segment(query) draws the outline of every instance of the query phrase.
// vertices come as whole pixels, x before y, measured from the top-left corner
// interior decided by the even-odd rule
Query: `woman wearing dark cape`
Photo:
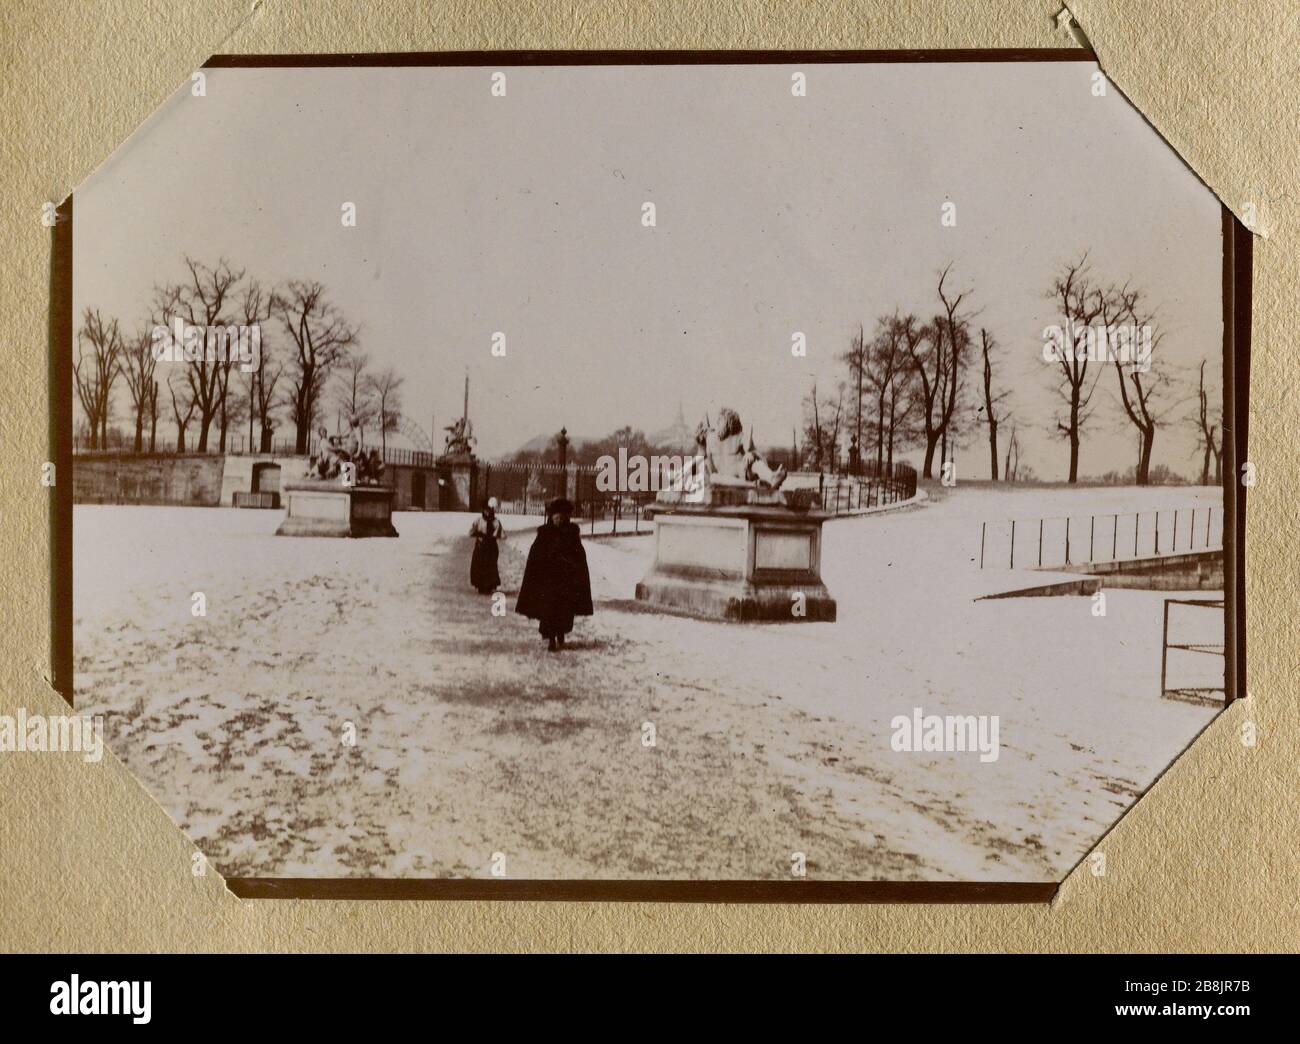
[[[490,594],[501,584],[498,567],[499,541],[505,537],[503,525],[496,517],[497,499],[490,498],[479,519],[475,519],[468,534],[475,539],[470,569],[471,584],[482,594]]]
[[[578,526],[570,521],[573,506],[567,499],[559,498],[546,505],[547,521],[539,529],[529,553],[515,612],[539,621],[539,633],[548,640],[548,650],[553,652],[563,648],[565,636],[573,629],[575,616],[589,616],[593,614],[589,572]]]

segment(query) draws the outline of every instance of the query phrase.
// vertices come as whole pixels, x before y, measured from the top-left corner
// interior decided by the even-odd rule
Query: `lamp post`
[[[556,439],[558,454],[559,474],[558,478],[559,496],[568,497],[567,454],[569,440],[566,427],[562,427]]]

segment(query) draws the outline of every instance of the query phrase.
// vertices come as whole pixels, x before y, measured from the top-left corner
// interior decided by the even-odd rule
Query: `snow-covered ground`
[[[223,872],[245,876],[486,876],[493,851],[506,853],[509,877],[748,879],[789,877],[791,852],[806,852],[811,878],[1058,881],[1217,712],[1158,697],[1164,592],[1108,590],[1104,617],[1086,596],[975,601],[991,581],[975,567],[981,520],[1217,505],[1217,489],[997,488],[975,485],[937,491],[925,507],[826,523],[822,573],[840,609],[835,624],[728,625],[647,612],[631,598],[653,552],[652,537],[586,540],[598,611],[579,623],[571,650],[548,656],[532,624],[468,590],[467,515],[399,514],[397,541],[274,538],[281,513],[221,509],[78,506],[73,515],[77,708],[107,715],[108,741]],[[904,752],[891,750],[892,718],[927,713],[998,716],[1001,755],[991,763],[970,752]],[[512,604],[534,519],[509,518],[502,576]],[[205,594],[207,616],[192,616],[194,592]]]

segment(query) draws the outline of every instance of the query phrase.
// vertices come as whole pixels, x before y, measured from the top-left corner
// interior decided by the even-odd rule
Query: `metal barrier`
[[[198,454],[236,456],[313,456],[317,451],[318,437],[312,434],[305,454],[297,454],[295,439],[285,438],[271,440],[270,450],[262,450],[259,443],[253,449],[243,437],[228,435],[226,447],[221,450],[217,441],[212,439],[202,452],[195,447],[186,447],[185,455]],[[138,452],[128,446],[116,446],[106,449],[88,447],[82,438],[74,440],[74,454],[93,454],[103,456],[160,456],[179,455],[174,445],[158,448],[151,452],[144,448]],[[396,447],[382,449],[383,462],[390,465],[408,466],[432,468],[436,466],[436,455],[425,451]],[[381,448],[367,443],[367,449]]]
[[[1225,658],[1225,643],[1221,641],[1215,642],[1192,642],[1170,643],[1169,638],[1170,607],[1176,605],[1216,609],[1222,614],[1226,603],[1223,599],[1188,599],[1166,598],[1164,602],[1163,615],[1160,697],[1191,702],[1217,704],[1226,701],[1226,683],[1213,686],[1183,686],[1169,687],[1167,683],[1168,654],[1170,650],[1191,652]],[[1224,694],[1222,702],[1208,694],[1216,692]],[[1223,629],[1221,624],[1217,633],[1223,635]]]
[[[909,465],[899,463],[877,469],[873,466],[864,468],[860,474],[820,474],[819,489],[823,509],[836,515],[848,514],[869,508],[886,506],[910,499],[915,496],[917,485],[917,472]]]
[[[1204,550],[1217,550],[1223,547],[1223,508],[1193,506],[1189,508],[1164,509],[1148,512],[1042,517],[981,524],[979,568],[1016,568],[1018,559],[1021,568],[1039,568],[1107,561],[1115,561]],[[999,537],[1005,532],[1008,537],[1005,550],[1001,549]]]

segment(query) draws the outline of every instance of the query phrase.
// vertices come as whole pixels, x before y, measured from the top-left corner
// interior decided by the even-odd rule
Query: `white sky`
[[[1220,204],[1113,87],[1094,97],[1091,62],[763,66],[507,67],[507,97],[490,96],[491,68],[208,69],[205,98],[184,87],[75,193],[74,308],[97,307],[131,327],[145,320],[153,283],[180,279],[185,251],[211,263],[223,255],[264,281],[319,278],[360,331],[363,350],[406,376],[405,409],[425,429],[458,416],[464,370],[472,374],[471,413],[483,456],[508,452],[543,431],[600,436],[626,423],[650,431],[672,422],[680,400],[691,423],[716,404],[733,405],[762,444],[788,444],[810,381],[829,391],[855,327],[899,307],[927,317],[937,309],[936,275],[946,261],[1004,350],[1003,379],[1014,384],[1024,461],[1045,478],[1065,478],[1067,445],[1052,433],[1053,381],[1041,356],[1043,325],[1056,319],[1045,294],[1060,263],[1089,249],[1095,276],[1144,287],[1162,316],[1162,352],[1178,375],[1192,382],[1202,357],[1219,378],[1222,340]],[[1118,410],[1113,371],[1105,373],[1081,456],[1084,475],[1132,465],[1134,436]],[[1154,460],[1193,474],[1192,433],[1172,426],[1157,437]],[[981,434],[958,457],[959,475],[987,476],[987,449]],[[288,352],[286,336],[269,324],[265,350]],[[807,334],[809,358],[791,358],[791,332]],[[807,98],[790,96],[792,70],[808,74]],[[492,332],[507,333],[507,357],[490,357]],[[957,203],[957,228],[940,226],[943,201]],[[641,227],[642,202],[656,203],[657,228]],[[356,203],[357,228],[341,226],[342,202]],[[124,387],[115,421],[127,411]]]

